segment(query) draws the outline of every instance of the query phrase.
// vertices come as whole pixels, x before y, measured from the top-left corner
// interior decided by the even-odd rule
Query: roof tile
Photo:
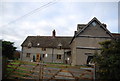
[[[32,47],[39,47],[52,48],[56,48],[59,46],[57,45],[61,43],[62,44],[62,48],[66,49],[70,48],[69,45],[70,42],[72,38],[72,37],[73,36],[69,37],[64,36],[66,37],[60,36],[62,37],[58,36],[55,37],[51,36],[28,36],[24,42],[23,42],[21,46],[23,47],[27,47],[30,40],[31,44],[32,42]],[[39,42],[39,46],[37,45]]]

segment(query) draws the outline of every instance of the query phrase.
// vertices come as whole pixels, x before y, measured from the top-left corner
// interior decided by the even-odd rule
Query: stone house
[[[22,52],[21,59],[27,61],[41,61],[45,62],[62,63],[68,63],[74,65],[81,65],[90,63],[90,61],[93,57],[93,54],[96,52],[100,53],[100,47],[99,42],[103,42],[102,41],[114,39],[116,37],[120,37],[120,34],[111,33],[107,28],[106,24],[102,24],[98,19],[94,17],[91,21],[86,24],[78,24],[77,27],[77,31],[75,31],[75,33],[73,37],[61,36],[56,36],[56,34],[55,30],[51,33],[54,35],[50,36],[28,36],[22,44]]]
[[[67,54],[68,52],[69,54],[70,48],[69,44],[72,38],[73,37],[66,37],[68,36],[64,37],[54,35],[56,34],[55,30],[54,29],[53,34],[52,36],[28,36],[24,42],[23,41],[22,48],[22,54],[21,59],[27,61],[39,61],[48,62],[61,63],[65,63],[67,58],[65,58]]]

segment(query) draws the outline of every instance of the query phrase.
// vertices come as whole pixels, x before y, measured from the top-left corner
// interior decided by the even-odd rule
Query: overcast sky
[[[15,1],[9,2],[6,0],[7,1],[2,1],[0,5],[0,17],[1,15],[0,22],[0,32],[2,32],[0,36],[0,39],[4,39],[5,40],[15,42],[15,45],[20,51],[21,47],[22,46],[20,46],[27,36],[38,36],[36,35],[45,36],[50,36],[53,34],[51,33],[55,28],[58,37],[59,36],[73,36],[77,28],[77,24],[87,24],[93,17],[97,17],[97,19],[103,23],[107,24],[107,28],[113,33],[117,33],[118,31],[118,4],[117,0],[113,0],[109,2],[87,2],[75,1],[77,2],[70,0],[72,1],[63,1],[53,0],[50,4],[49,1],[43,2],[32,2],[28,1],[24,2],[24,1],[19,2]]]

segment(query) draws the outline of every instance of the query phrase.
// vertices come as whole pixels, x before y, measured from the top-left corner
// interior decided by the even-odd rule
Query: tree
[[[120,39],[116,39],[118,40],[114,40],[102,42],[100,44],[102,47],[101,53],[99,54],[96,53],[94,56],[94,57],[93,61],[96,62],[96,66],[98,67],[97,74],[99,75],[99,79],[103,79],[106,80],[111,79],[109,80],[113,79],[116,80],[114,79],[119,80],[120,78]]]
[[[16,52],[15,50],[13,56],[15,60],[18,60],[20,57],[20,51],[16,50]]]
[[[2,56],[7,57],[9,59],[13,59],[13,55],[15,50],[16,50],[16,47],[12,46],[15,44],[13,42],[7,41],[2,41]]]

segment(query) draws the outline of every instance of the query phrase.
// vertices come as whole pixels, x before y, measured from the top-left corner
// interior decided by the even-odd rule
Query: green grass
[[[10,64],[20,64],[20,62],[13,62]]]
[[[16,60],[10,63],[11,64],[17,64],[15,65],[19,64],[23,64],[32,65],[38,65],[36,63],[24,61]]]
[[[21,67],[13,66],[16,65],[20,65],[18,64],[26,65],[30,65],[35,66],[38,64],[33,62],[19,61],[14,61],[10,63],[13,64],[14,65],[7,65],[7,66],[11,68],[7,68],[7,73],[9,73],[13,71],[15,67],[16,69],[16,67],[19,68],[14,70],[17,72],[22,73],[26,73],[30,74],[30,71],[24,71],[21,69],[26,69],[26,70],[29,68],[25,67]],[[67,68],[72,67],[85,68],[90,68],[90,67],[83,65],[76,66],[72,66],[68,64],[58,63],[45,63],[43,64],[48,64],[50,65],[44,67],[58,68],[62,68],[63,69],[69,67]],[[24,75],[16,73],[11,73],[11,75],[16,75],[25,77],[26,76],[26,77],[30,75],[25,75],[23,74]],[[89,77],[87,74],[86,77]],[[64,67],[59,67],[62,66]],[[12,68],[13,68],[13,69],[12,70]],[[21,70],[18,70],[19,69]]]
[[[15,70],[16,72],[25,73],[31,73],[27,71],[23,71],[22,69],[20,70]]]
[[[14,74],[10,72],[14,71],[14,69],[15,68],[17,67],[18,69],[15,70],[17,72],[24,73],[31,73],[28,71],[24,71],[21,69],[29,69],[26,67],[20,67],[18,65],[18,68],[17,65],[21,64],[32,65],[34,66],[37,65],[37,64],[29,62],[19,61],[14,61],[9,63],[13,65],[6,65],[11,68],[7,68],[7,72],[5,73],[10,74],[8,73]],[[19,68],[21,70],[18,70]],[[14,66],[14,65],[15,65],[16,66]]]
[[[9,64],[14,64],[12,65],[6,65],[11,68],[7,68],[7,72],[5,73],[12,75],[16,75],[24,77],[27,77],[29,75],[18,74],[21,73],[31,73],[28,71],[24,71],[21,69],[26,69],[27,70],[29,68],[25,67],[18,67],[13,65],[19,65],[21,63],[22,64],[33,65],[37,65],[33,63],[24,62],[18,61],[14,61]],[[18,72],[20,73],[11,73],[14,71]],[[17,67],[17,69],[13,69],[16,68]],[[20,70],[19,71],[19,69],[20,69]]]
[[[25,69],[28,69],[28,67],[19,67],[12,65],[8,65],[6,66],[10,67],[8,70],[9,71],[15,70],[13,69],[17,67],[17,69],[22,69],[20,70]],[[12,62],[11,64],[19,65],[21,63],[18,61],[14,61],[16,62]],[[22,63],[24,64],[31,65],[38,65],[36,64],[26,62]],[[9,69],[11,68],[11,70]],[[20,72],[21,72],[22,71],[20,71]]]
[[[38,64],[37,63],[24,61],[21,61],[21,64],[32,65],[34,66]]]
[[[49,64],[60,65],[67,66],[71,66],[69,64],[59,63],[46,63],[44,64]]]

